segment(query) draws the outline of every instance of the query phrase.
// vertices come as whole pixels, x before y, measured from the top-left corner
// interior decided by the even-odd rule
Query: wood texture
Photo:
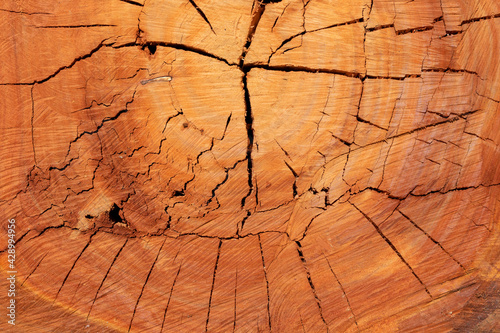
[[[492,0],[348,0],[219,1],[201,0],[86,0],[66,1],[4,0],[0,6],[0,72],[1,166],[0,299],[3,310],[8,301],[7,219],[16,219],[17,326],[10,326],[2,313],[0,330],[10,332],[397,332],[499,332],[500,114],[500,3]]]

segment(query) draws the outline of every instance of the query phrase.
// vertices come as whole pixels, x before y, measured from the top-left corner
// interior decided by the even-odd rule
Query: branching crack
[[[70,64],[59,68],[55,72],[48,76],[42,79],[33,81],[28,83],[0,83],[0,85],[34,85],[38,83],[40,84],[46,82],[51,79],[53,78],[62,71],[66,69],[70,69],[71,68],[80,61],[91,57],[91,56],[102,48],[110,45],[104,44],[104,40],[103,40],[93,49],[88,53],[79,57],[75,58]]]
[[[360,18],[352,20],[345,22],[339,23],[328,26],[307,31],[304,23],[303,26],[304,30],[303,31],[291,36],[284,40],[282,42],[276,49],[277,50],[272,51],[268,58],[267,64],[269,65],[273,56],[287,44],[293,40],[298,37],[302,38],[305,34],[312,33],[319,31],[338,27],[343,26],[355,24],[359,23],[364,22],[364,18]],[[291,47],[293,48],[286,49],[283,53],[284,53],[298,47]],[[305,12],[305,7],[310,2],[308,1],[304,6],[304,10]],[[302,41],[301,44],[302,46]]]

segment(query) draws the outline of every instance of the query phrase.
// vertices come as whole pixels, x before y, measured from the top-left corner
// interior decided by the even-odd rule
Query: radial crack
[[[267,271],[266,267],[265,262],[260,234],[258,234],[258,237],[260,250],[262,262],[264,276],[266,284],[267,300],[267,309],[268,321],[269,329],[272,333],[271,319],[270,308],[270,296],[269,281],[267,275]]]
[[[65,283],[69,277],[72,271],[83,254],[89,246],[91,244],[93,236],[97,233],[97,231],[90,235],[89,240],[85,246],[83,248],[73,263],[70,269],[66,275],[55,297],[54,298],[54,302],[55,302]]]
[[[369,217],[354,204],[353,203],[349,201],[350,204],[359,212],[364,216],[366,220],[370,222],[377,232],[383,239],[391,248],[400,259],[407,267],[418,281],[423,287],[431,299],[433,298],[431,294],[426,286],[418,276],[415,272],[411,266],[404,258],[394,245],[384,234],[375,222],[372,221],[370,217]]]
[[[246,42],[243,48],[242,54],[240,55],[239,62],[239,67],[242,69],[245,61],[245,58],[248,52],[258,25],[264,12],[266,4],[264,1],[257,0],[258,3],[257,8],[253,9],[253,14],[248,33]]]
[[[292,185],[292,190],[293,198],[297,198],[298,194],[297,193],[297,180],[299,176],[293,168],[285,161],[284,162],[289,169],[292,173],[295,179],[294,178],[294,182]]]
[[[42,83],[46,82],[54,77],[59,74],[63,70],[72,68],[75,64],[82,60],[89,58],[95,53],[105,46],[108,46],[103,42],[106,40],[103,40],[93,49],[88,53],[83,55],[76,58],[68,65],[59,68],[54,72],[48,76],[44,78],[39,80],[35,80],[31,82],[25,83],[4,83],[0,84],[1,85],[34,85],[38,83]]]
[[[303,254],[301,243],[299,241],[295,241],[295,242],[297,246],[297,251],[306,273],[308,282],[310,287],[312,291],[317,304],[320,316],[326,327],[328,333],[328,331],[329,331],[327,322],[326,321],[323,315],[322,307],[321,305],[321,301],[317,293],[315,286],[314,286],[310,272],[306,264],[306,262],[305,258]]]
[[[253,163],[252,154],[254,143],[254,139],[253,116],[251,106],[250,96],[248,87],[247,78],[247,74],[245,71],[242,80],[245,98],[245,119],[247,134],[247,147],[246,158],[247,162],[248,182],[249,190],[246,196],[242,198],[241,205],[242,209],[245,205],[246,199],[250,196],[253,190]]]
[[[210,315],[211,305],[216,276],[219,261],[220,255],[221,250],[222,240],[219,240],[218,250],[217,251],[217,255],[214,268],[213,275],[212,283],[210,292],[207,315],[205,326],[205,332],[209,331],[208,330],[208,327]]]
[[[329,261],[327,257],[323,254],[324,257],[327,262],[328,265],[330,270],[339,286],[348,305],[349,310],[351,313],[353,317],[355,325],[356,325],[358,331],[359,331],[359,327],[357,321],[355,313],[354,313],[350,303],[349,298],[348,298],[344,288],[337,276],[333,270]]]
[[[53,13],[45,12],[29,12],[19,11],[4,9],[0,9],[0,11],[5,12],[17,14],[28,15],[28,16],[35,15],[50,15]]]
[[[464,266],[453,256],[436,240],[423,229],[412,220],[399,209],[396,210],[406,219],[416,228],[426,235],[429,240],[430,240],[438,246],[453,260],[465,271],[466,270]]]
[[[461,26],[465,24],[469,24],[471,23],[480,21],[485,20],[496,18],[498,18],[500,17],[500,13],[497,14],[486,16],[475,18],[473,18],[466,20],[463,21],[458,25]]]
[[[111,269],[123,250],[127,243],[128,242],[128,238],[127,238],[117,253],[114,257],[112,262],[111,263],[97,290],[87,315],[87,321],[90,316],[91,312],[99,293],[107,278],[109,273],[110,273]]]
[[[194,1],[195,0],[189,0],[190,4],[194,7],[199,14],[209,26],[212,32],[216,35],[216,34],[210,22],[207,17],[202,10]]]
[[[65,25],[57,26],[59,25],[41,26],[33,26],[34,28],[47,29],[67,28],[69,29],[78,28],[97,27],[115,27],[118,25],[110,24],[89,24],[87,25],[69,25],[63,26]]]
[[[233,323],[233,331],[234,333],[236,328],[237,312],[237,289],[238,275],[238,271],[236,268],[235,276],[235,280],[234,297],[234,304]]]
[[[22,287],[24,284],[37,269],[40,265],[44,258],[46,257],[48,253],[46,253],[40,260],[35,267],[23,281],[21,284]]]
[[[128,329],[128,332],[130,332],[135,314],[139,303],[142,296],[147,283],[156,264],[162,249],[165,243],[167,238],[165,238],[156,256],[154,261],[151,266],[149,271],[136,302],[132,315]]]
[[[145,6],[144,5],[138,2],[131,0],[119,0],[119,1],[133,5],[141,7]]]
[[[36,153],[34,139],[34,120],[35,110],[33,93],[34,85],[31,88],[31,105],[32,109],[31,122],[31,135],[32,143],[33,155],[35,166],[37,165]]]
[[[320,73],[335,74],[352,78],[356,78],[361,79],[364,77],[364,73],[346,71],[338,69],[324,68],[314,68],[305,66],[295,65],[272,65],[256,63],[243,64],[243,70],[247,72],[252,68],[259,68],[271,71],[290,72]]]
[[[339,23],[328,26],[307,31],[303,24],[304,30],[289,37],[282,41],[282,43],[275,49],[277,50],[272,51],[268,58],[267,64],[269,65],[272,57],[281,49],[287,44],[289,43],[296,38],[299,37],[303,38],[304,35],[309,33],[313,33],[318,31],[325,30],[342,26],[350,25],[362,22],[365,20],[363,18],[360,18],[352,20],[345,22]],[[297,47],[293,47],[285,50],[283,53],[299,47],[298,45]],[[309,0],[306,4],[306,6],[309,2]],[[304,5],[304,9],[305,11],[305,7]],[[301,40],[301,44],[302,46],[302,42]]]
[[[170,303],[170,299],[172,299],[172,295],[174,291],[175,283],[177,281],[177,277],[178,277],[181,270],[182,265],[179,265],[179,268],[176,273],[174,278],[174,282],[172,282],[172,287],[170,287],[170,293],[168,296],[167,306],[165,307],[165,311],[163,314],[163,321],[161,322],[161,326],[160,333],[163,332],[163,328],[165,325],[165,318],[167,317],[168,307]]]
[[[176,282],[180,272],[182,266],[180,265],[174,278],[174,280],[171,287],[168,300],[167,303],[164,313],[162,323],[160,332],[163,332],[163,330],[168,309],[173,292]]]

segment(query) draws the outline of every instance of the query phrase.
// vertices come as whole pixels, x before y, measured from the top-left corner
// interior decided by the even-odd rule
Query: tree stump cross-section
[[[348,0],[238,0],[230,3],[210,0],[86,0],[66,1],[5,0],[0,6],[2,33],[0,78],[2,222],[0,235],[1,301],[4,312],[14,299],[16,319],[3,315],[0,331],[11,332],[499,332],[499,323],[500,115],[500,3],[489,0]],[[8,293],[14,275],[15,295]]]

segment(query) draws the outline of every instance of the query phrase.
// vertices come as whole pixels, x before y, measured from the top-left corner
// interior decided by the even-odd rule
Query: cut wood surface
[[[0,271],[1,332],[500,332],[500,230],[500,2],[493,0],[274,0],[185,0],[3,0],[0,5],[1,186]],[[15,219],[15,264],[8,263],[9,219]],[[16,306],[15,326],[8,323],[8,304],[14,298]],[[16,297],[8,296],[10,271],[15,271]]]

